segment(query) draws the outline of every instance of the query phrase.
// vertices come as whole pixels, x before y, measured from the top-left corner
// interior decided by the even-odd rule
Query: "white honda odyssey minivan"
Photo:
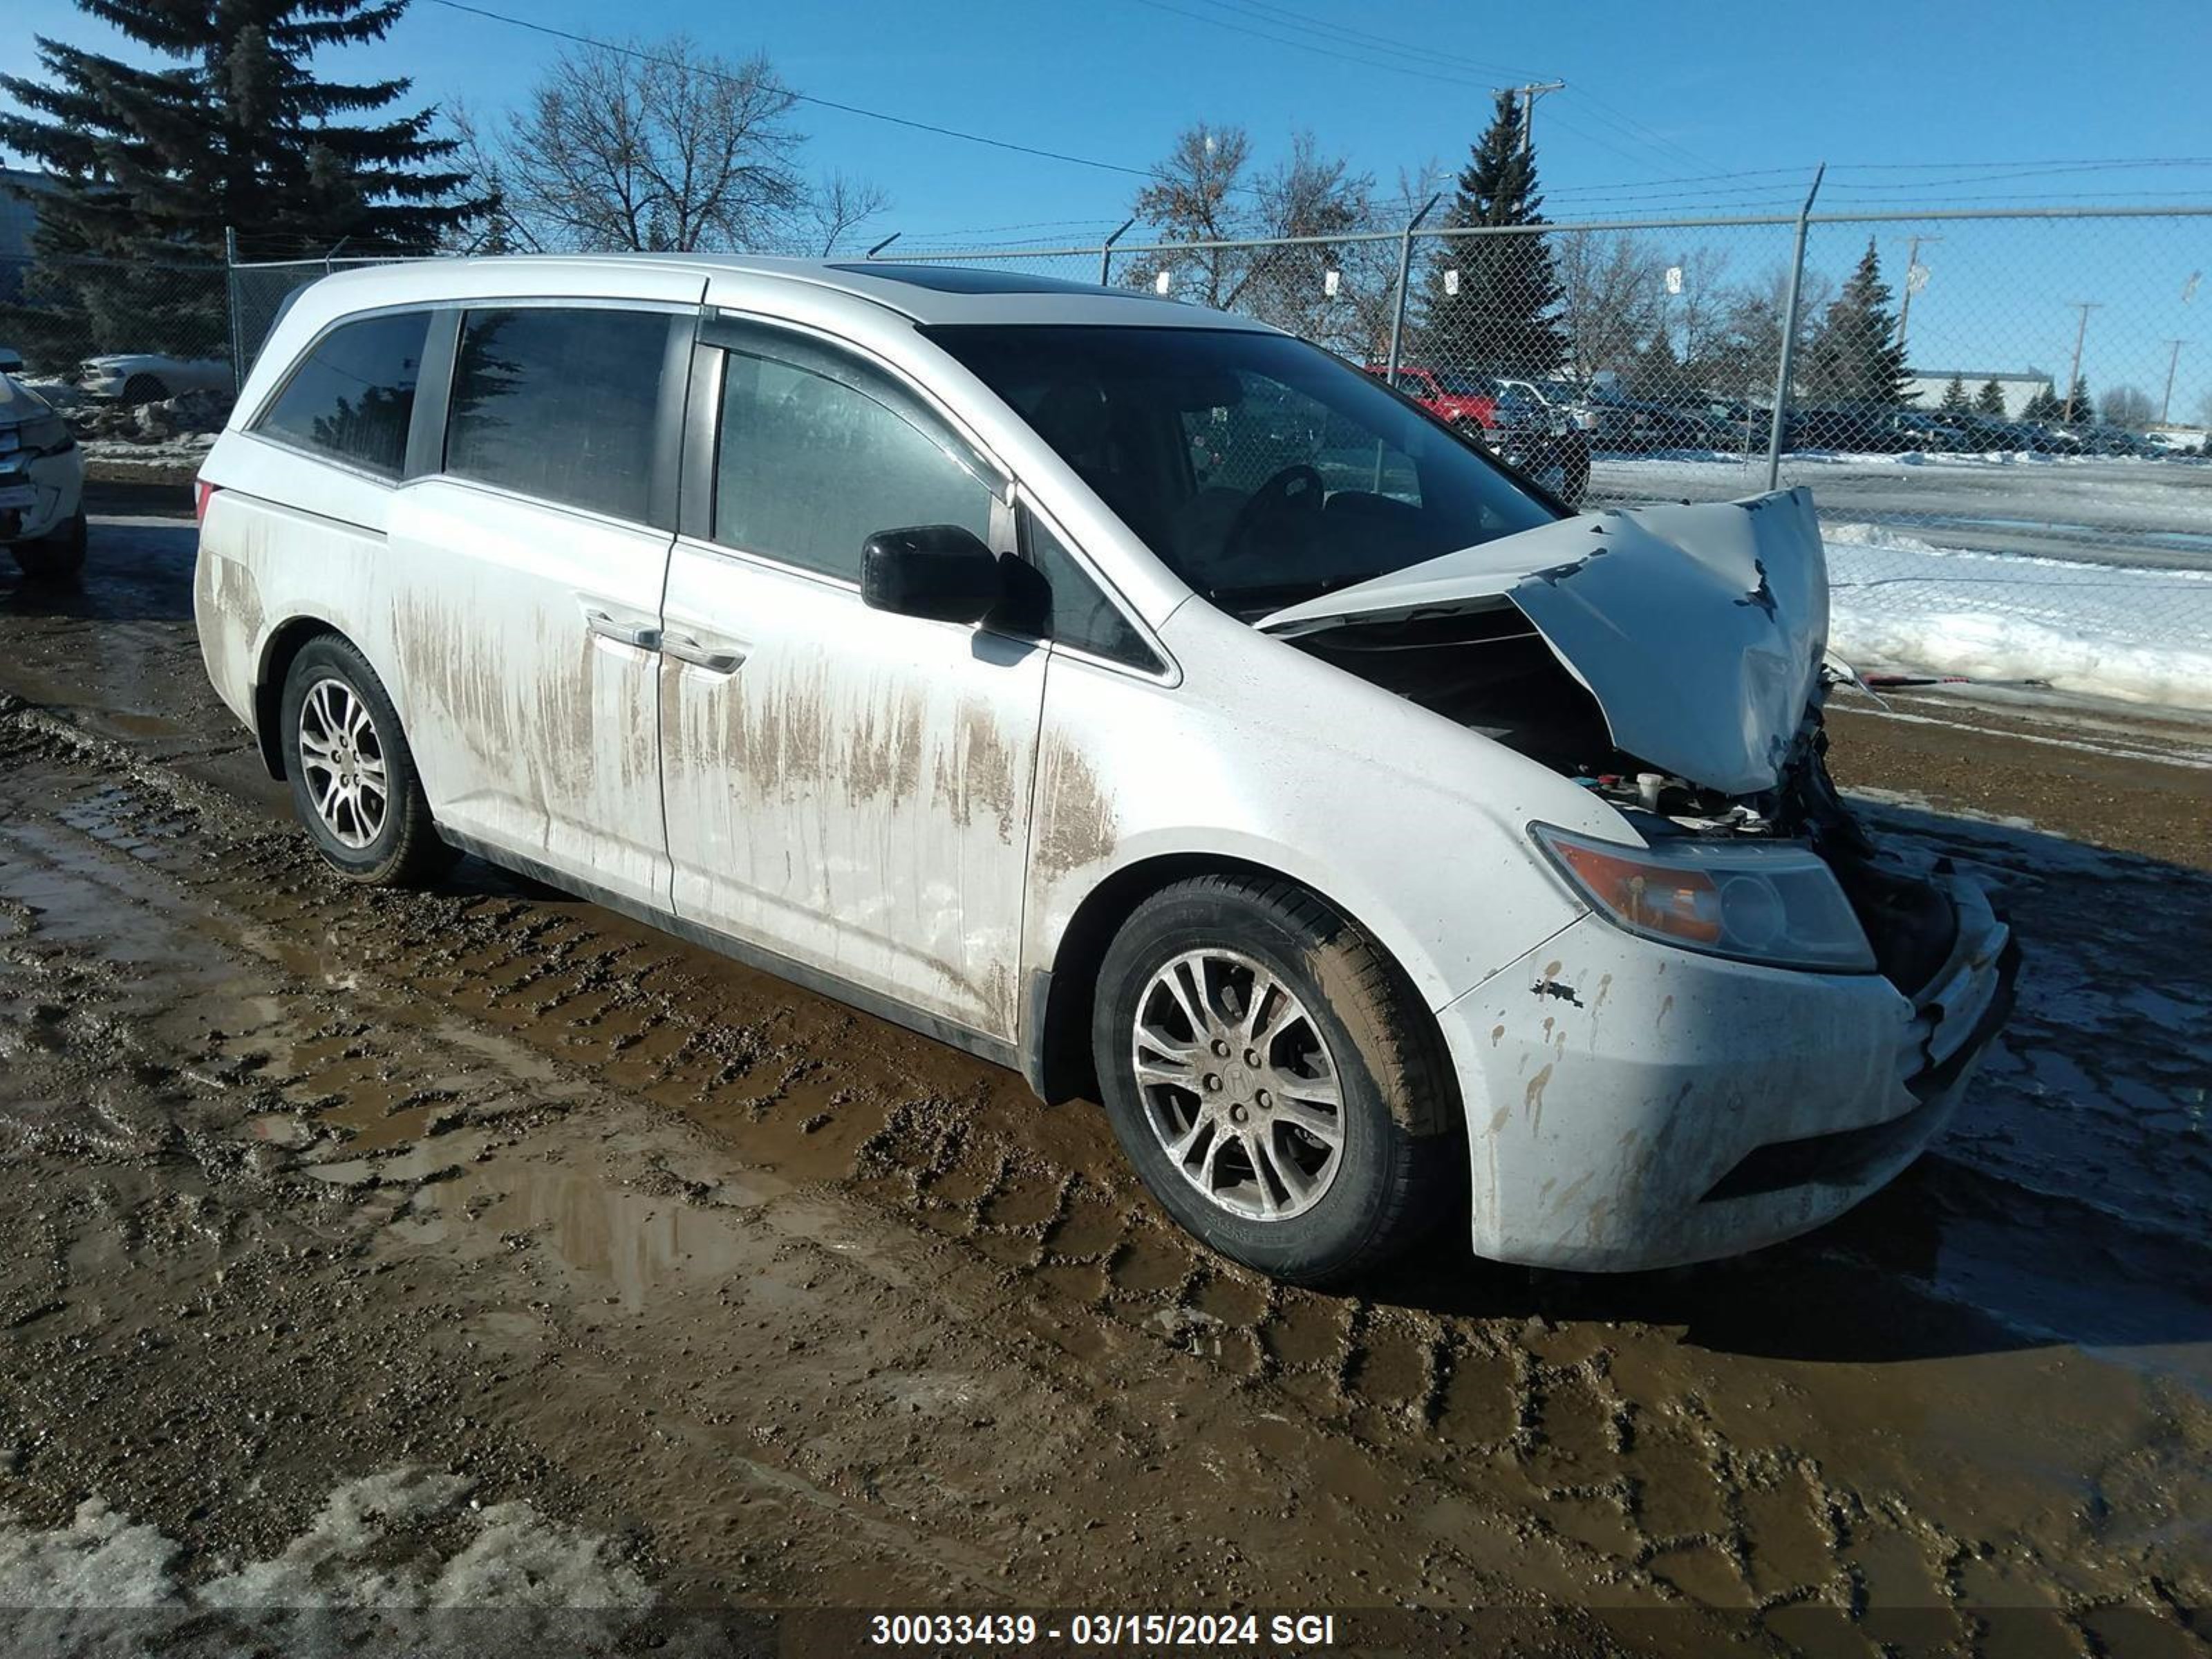
[[[1287,1279],[1343,1280],[1452,1221],[1482,1256],[1586,1269],[1675,1264],[1761,1246],[1832,1218],[1902,1170],[1939,1130],[2008,1006],[2017,953],[1973,884],[1872,844],[1825,771],[1823,556],[1805,494],[1575,517],[1414,404],[1327,352],[1262,325],[1166,300],[977,268],[686,257],[441,259],[337,274],[303,289],[281,319],[200,478],[196,611],[207,666],[331,866],[368,884],[429,879],[458,848],[544,879],[1019,1070],[1046,1099],[1094,1096],[1159,1203],[1225,1255]]]

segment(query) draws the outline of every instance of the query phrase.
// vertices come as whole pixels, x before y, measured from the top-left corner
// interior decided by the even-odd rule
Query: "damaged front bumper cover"
[[[1491,1259],[1558,1268],[1622,1271],[1679,1265],[1750,1251],[1820,1226],[1894,1178],[1942,1130],[2011,1007],[2020,957],[2008,927],[1972,881],[1937,876],[1960,920],[1948,959],[1912,997],[1879,975],[1810,973],[1705,957],[1624,933],[1593,915],[1579,921],[1440,1012],[1468,1095],[1474,1250]]]

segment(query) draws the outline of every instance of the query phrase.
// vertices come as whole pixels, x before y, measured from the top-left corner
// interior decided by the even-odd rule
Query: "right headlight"
[[[1876,963],[1863,928],[1831,870],[1817,854],[1798,843],[1765,844],[1738,841],[1691,841],[1650,849],[1587,838],[1541,823],[1531,823],[1532,837],[1572,887],[1605,919],[1626,931],[1693,951],[1771,965],[1830,971],[1872,971]]]

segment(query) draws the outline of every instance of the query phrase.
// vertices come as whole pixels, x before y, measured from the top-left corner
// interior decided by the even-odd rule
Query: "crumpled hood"
[[[1705,787],[1738,795],[1774,787],[1818,684],[1829,625],[1825,556],[1809,492],[1802,488],[1723,503],[1610,511],[1571,518],[1444,556],[1273,613],[1256,626],[1287,638],[1344,626],[1514,606],[1526,616],[1568,671],[1594,695],[1617,748]]]

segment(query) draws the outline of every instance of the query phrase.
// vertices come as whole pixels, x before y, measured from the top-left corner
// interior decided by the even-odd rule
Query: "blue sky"
[[[1265,156],[1302,126],[1384,182],[1432,157],[1455,167],[1487,115],[1489,87],[1522,79],[1565,79],[1569,88],[1539,104],[1536,136],[1552,214],[1772,210],[1793,203],[1814,161],[1831,163],[1825,207],[2152,200],[2212,205],[2212,125],[2204,118],[2203,65],[2212,59],[2212,14],[2201,6],[2014,0],[2002,7],[1702,3],[1485,4],[1428,0],[1348,9],[1317,0],[819,0],[810,7],[738,7],[712,0],[483,0],[487,8],[577,33],[655,37],[682,31],[731,56],[763,49],[800,92],[1139,169],[1193,118],[1243,124]],[[2177,415],[2212,383],[2212,292],[2181,303],[2188,268],[2212,266],[2212,220],[2194,225],[2091,227],[2035,240],[1986,227],[1907,226],[1881,232],[1886,260],[1900,264],[1912,229],[1946,236],[1923,249],[1930,282],[1915,302],[1916,360],[1944,367],[2065,367],[2076,299],[2101,300],[2085,362],[2098,386],[2127,379],[2160,393],[2169,336],[2202,338],[2184,354]],[[884,224],[914,243],[1094,237],[1121,219],[1137,179],[944,139],[812,106],[801,111],[812,167],[839,167],[881,184],[896,201]],[[421,99],[496,113],[523,94],[558,42],[418,0],[387,44],[335,58],[331,73],[411,75]],[[11,0],[0,70],[27,70],[33,33],[94,44],[113,36],[64,0]],[[1736,235],[1730,275],[1749,278],[1787,250],[1750,231]],[[2116,158],[2192,158],[2186,167],[2087,167]],[[1854,240],[1865,234],[1838,228],[1816,241],[1816,264]]]

